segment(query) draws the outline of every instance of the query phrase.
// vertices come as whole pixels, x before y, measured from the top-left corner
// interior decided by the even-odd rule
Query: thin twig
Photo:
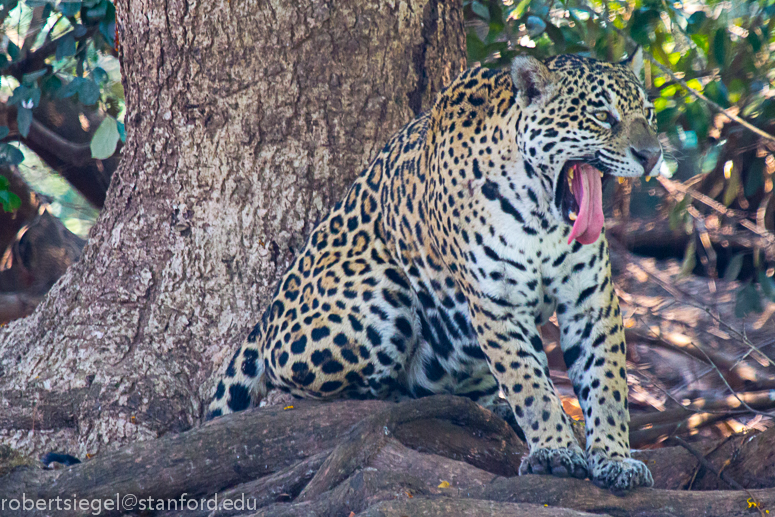
[[[741,125],[760,136],[768,140],[775,142],[775,137],[734,114],[711,100],[701,93],[689,87],[685,81],[677,77],[677,75],[668,68],[659,63],[650,53],[645,53],[647,59],[664,73],[670,77],[696,98],[701,100],[711,107],[725,116]],[[621,29],[613,28],[621,35],[627,35]],[[628,35],[627,37],[630,41],[634,42]]]
[[[712,455],[714,453],[727,443],[731,439],[736,435],[731,435],[723,440],[719,441],[715,446],[705,453],[705,457]],[[703,466],[700,461],[695,469],[692,479],[686,489],[690,492],[698,474]]]
[[[754,507],[756,508],[762,517],[764,517],[765,513],[760,503],[749,490],[741,485],[726,473],[718,470],[705,458],[705,455],[681,438],[677,436],[672,438],[680,445],[696,457],[702,466],[714,474],[720,479],[726,483],[731,487],[738,490],[744,491],[749,495]]]
[[[760,409],[769,410],[775,407],[775,398],[770,390],[761,390],[753,392],[742,392],[738,398],[733,395],[710,398],[703,397],[692,400],[687,405],[681,404],[677,407],[658,412],[640,413],[632,416],[630,422],[631,428],[635,429],[650,425],[675,423],[694,416],[706,414],[726,417],[743,414],[745,410],[739,405],[739,398],[743,398],[749,407],[753,406]]]
[[[694,189],[681,183],[662,177],[657,177],[661,185],[669,192],[677,191],[689,196],[727,217],[737,220],[745,227],[751,231],[771,241],[775,242],[775,236],[764,228],[760,228],[751,221],[747,219],[746,215],[738,212],[725,206],[721,203]]]
[[[681,438],[677,436],[672,438],[680,445],[695,456],[704,467],[714,474],[731,487],[737,490],[746,490],[746,488],[741,485],[725,473],[719,471],[706,459],[704,454]]]
[[[748,339],[746,334],[739,331],[713,314],[707,307],[698,307],[696,308],[701,308],[713,319],[719,324],[724,326],[728,330],[738,336],[738,337],[750,350],[750,352],[758,352],[767,362],[771,366],[775,366],[775,362],[770,357],[760,350]]]
[[[716,372],[718,376],[736,399],[747,409],[756,414],[760,414],[769,417],[772,416],[768,413],[756,410],[741,398],[737,391],[733,389],[723,374],[712,359],[707,355],[703,349],[692,342],[691,344],[705,355],[710,365]]]
[[[712,245],[710,236],[703,215],[692,205],[685,207],[688,214],[693,218],[696,232],[699,234],[701,243],[706,254],[706,263],[703,264],[712,282],[714,282],[713,288],[715,292],[715,280],[717,277],[717,271],[716,267],[717,261],[717,255]]]
[[[769,361],[769,357],[760,350],[760,349],[775,343],[775,337],[765,341],[764,342],[754,346],[744,353],[732,366],[732,369],[738,365],[743,361],[748,358],[748,356],[755,352],[759,352],[765,359]]]
[[[775,256],[775,236],[766,229],[749,220],[746,216],[726,207],[722,204],[706,195],[701,193],[690,187],[678,182],[662,177],[658,177],[658,181],[672,197],[676,198],[676,192],[691,196],[694,199],[704,204],[713,210],[735,221],[751,232],[756,234],[758,242],[755,244],[763,249],[766,255],[771,256]]]

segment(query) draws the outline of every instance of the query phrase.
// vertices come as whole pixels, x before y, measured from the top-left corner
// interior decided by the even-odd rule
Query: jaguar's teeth
[[[645,179],[646,182],[649,182],[651,180],[651,176],[646,176]]]
[[[571,211],[569,214],[569,218],[571,221],[575,221],[577,219],[577,215],[575,212]]]
[[[599,171],[601,178],[605,177],[604,176],[604,173],[601,171]]]
[[[571,166],[567,174],[569,180],[572,180],[574,177],[574,172],[575,166]]]
[[[619,184],[623,184],[625,182],[625,178],[621,177],[618,177],[618,180]]]

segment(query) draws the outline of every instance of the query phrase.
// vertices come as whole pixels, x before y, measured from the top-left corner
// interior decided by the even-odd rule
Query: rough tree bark
[[[187,428],[197,422],[212,387],[207,378],[244,336],[307,231],[395,130],[428,106],[435,93],[465,66],[461,5],[433,0],[358,0],[282,2],[278,0],[118,0],[117,5],[127,108],[127,142],[103,211],[80,260],[49,293],[33,314],[0,330],[0,440],[31,455],[55,448],[82,457],[129,442]]]

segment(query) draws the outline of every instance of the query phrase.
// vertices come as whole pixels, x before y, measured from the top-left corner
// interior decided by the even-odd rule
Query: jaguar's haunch
[[[643,61],[637,53],[628,63],[613,64],[570,55],[557,56],[543,63],[530,57],[516,57],[509,72],[476,68],[464,72],[439,96],[430,112],[417,117],[393,137],[314,232],[282,279],[267,311],[231,360],[209,408],[209,418],[244,409],[261,399],[270,385],[308,398],[414,396],[445,392],[467,396],[492,409],[508,403],[532,451],[522,462],[521,472],[592,478],[596,483],[619,491],[653,483],[647,467],[629,455],[625,342],[618,301],[612,284],[607,243],[603,232],[602,184],[608,176],[631,177],[657,174],[662,161],[653,108],[637,76]],[[556,312],[561,332],[561,348],[586,420],[586,456],[577,443],[551,381],[538,327]]]

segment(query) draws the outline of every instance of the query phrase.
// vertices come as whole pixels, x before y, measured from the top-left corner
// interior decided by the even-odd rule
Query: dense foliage
[[[113,155],[119,140],[123,138],[123,124],[118,121],[123,110],[123,96],[115,53],[116,41],[115,6],[108,0],[53,1],[49,0],[0,0],[0,29],[4,37],[0,51],[0,95],[5,99],[0,105],[0,112],[4,115],[5,125],[0,125],[0,166],[19,165],[30,152],[29,148],[11,142],[29,144],[26,140],[43,104],[47,102],[47,114],[73,118],[82,128],[85,124],[83,116],[97,112],[102,123],[89,131],[91,156],[97,159],[105,159]],[[6,178],[0,176],[0,203],[5,211],[15,210],[20,204],[20,198],[9,190]],[[71,99],[77,108],[62,112],[61,99]],[[59,134],[66,139],[71,135]]]

